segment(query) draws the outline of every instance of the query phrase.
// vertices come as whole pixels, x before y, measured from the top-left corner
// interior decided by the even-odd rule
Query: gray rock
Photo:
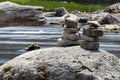
[[[102,24],[118,24],[120,21],[117,20],[117,18],[111,15],[107,15],[103,17],[104,18],[99,19],[99,23]]]
[[[100,27],[100,23],[97,21],[88,21],[87,24],[93,27]]]
[[[90,41],[95,41],[95,42],[100,40],[97,38],[85,36],[83,35],[82,37],[82,34],[80,38],[81,40]]]
[[[107,80],[105,79],[112,80],[120,80],[120,59],[112,54],[102,50],[93,52],[94,51],[87,51],[83,49],[80,48],[80,46],[74,46],[72,47],[58,47],[43,49],[32,51],[29,52],[21,55],[8,62],[1,66],[0,67],[0,79],[3,80],[92,80]],[[12,78],[9,78],[10,77]]]
[[[64,33],[63,31],[62,38],[71,40],[75,41],[79,40],[80,36],[80,34],[78,33],[73,33],[69,34],[65,32]]]
[[[120,3],[117,3],[113,4],[109,6],[104,10],[105,12],[114,13],[120,13]]]
[[[97,42],[83,41],[82,40],[80,46],[85,49],[88,50],[98,50],[99,48],[99,43]]]
[[[103,31],[101,30],[89,28],[83,28],[83,35],[85,35],[89,37],[98,37],[103,36]]]
[[[45,23],[45,18],[46,17],[42,16],[42,11],[43,7],[40,7],[34,6],[35,7],[31,6],[25,6],[14,3],[8,1],[0,3],[0,26],[12,26],[25,25],[25,26],[29,25],[27,26],[32,25],[41,25]]]
[[[69,16],[65,18],[65,24],[67,28],[77,28],[78,26],[78,17],[77,16],[73,14],[69,14]]]
[[[81,29],[77,28],[66,28],[65,26],[64,31],[65,32],[69,34],[72,33],[76,33]]]
[[[69,12],[63,7],[61,7],[57,9],[56,10],[55,16],[60,17],[61,17]]]
[[[80,72],[76,73],[76,76],[78,80],[102,80],[100,78],[88,70],[86,70],[88,69],[84,70]]]
[[[118,19],[114,16],[108,13],[101,13],[99,14],[92,14],[91,18],[90,16],[90,21],[97,21],[101,24],[103,25],[104,24],[117,24],[115,23],[119,24],[119,20],[116,20]]]
[[[62,47],[71,46],[80,45],[80,42],[79,41],[75,41],[68,39],[59,38],[57,41],[57,46]]]

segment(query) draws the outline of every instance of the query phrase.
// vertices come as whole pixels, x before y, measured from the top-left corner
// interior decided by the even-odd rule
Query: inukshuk
[[[78,17],[77,16],[73,14],[68,14],[70,15],[65,18],[65,21],[64,25],[65,23],[64,27],[63,31],[64,30],[62,34],[62,37],[57,40],[57,44],[59,47],[63,47],[70,46],[79,45],[80,44],[79,41],[79,30],[78,21]]]
[[[103,36],[103,31],[98,29],[99,26],[100,28],[100,24],[96,21],[88,21],[88,23],[89,27],[83,28],[83,35],[85,35],[85,38],[81,41],[81,45],[80,46],[85,49],[90,50],[98,50],[99,48],[99,43],[98,43],[100,35],[101,36]]]

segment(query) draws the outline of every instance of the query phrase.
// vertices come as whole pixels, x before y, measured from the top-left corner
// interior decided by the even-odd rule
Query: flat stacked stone
[[[61,39],[60,37],[57,41],[57,45],[60,47],[70,46],[79,45],[80,44],[79,41],[80,35],[79,37],[79,32],[78,21],[78,17],[77,16],[73,14],[69,14],[69,16],[65,18],[65,25],[63,30],[64,30],[62,34]]]
[[[89,27],[83,28],[83,35],[85,35],[85,36],[81,42],[81,47],[88,50],[98,50],[99,49],[99,45],[98,40],[99,42],[99,37],[103,36],[103,31],[98,29],[99,26],[100,28],[100,24],[96,21],[88,21]]]

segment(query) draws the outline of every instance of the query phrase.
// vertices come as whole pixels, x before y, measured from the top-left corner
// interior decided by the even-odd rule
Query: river
[[[26,52],[24,49],[24,48],[30,44],[35,43],[39,44],[41,47],[42,48],[56,47],[57,46],[57,42],[56,42],[59,37],[60,39],[63,30],[61,26],[59,25],[50,25],[46,24],[48,25],[38,26],[18,26],[4,27],[0,28],[0,64],[2,64],[8,61],[17,56]],[[100,38],[100,49],[108,51],[116,56],[120,58],[120,34],[118,33],[116,34],[107,34]]]

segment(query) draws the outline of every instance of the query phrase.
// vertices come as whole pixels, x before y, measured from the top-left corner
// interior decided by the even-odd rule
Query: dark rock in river
[[[80,48],[80,46],[76,46],[72,47],[59,47],[44,49],[37,50],[30,52],[24,54],[17,57],[1,66],[0,67],[0,80],[120,80],[120,59],[110,53],[109,53],[105,51],[96,51],[94,52],[85,50]]]
[[[27,51],[32,51],[33,50],[40,49],[40,46],[37,44],[30,44],[29,46],[25,48]]]
[[[55,16],[60,17],[61,17],[66,14],[68,13],[66,9],[63,7],[59,8],[56,10]]]
[[[42,11],[43,7],[33,6],[25,6],[14,3],[7,1],[8,2],[4,2],[0,3],[0,26],[19,26],[17,25],[21,26],[19,25],[28,26],[35,25],[33,26],[41,25],[45,23],[45,18],[46,17],[42,16]]]

